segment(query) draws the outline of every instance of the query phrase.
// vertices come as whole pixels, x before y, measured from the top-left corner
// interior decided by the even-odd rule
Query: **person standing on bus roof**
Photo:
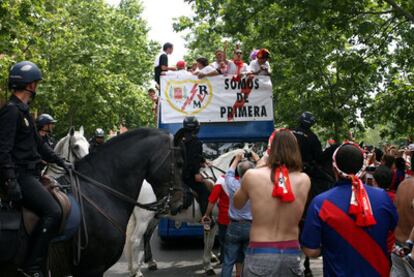
[[[163,45],[163,52],[160,53],[155,60],[154,65],[154,79],[157,84],[160,85],[160,76],[169,70],[174,71],[176,70],[175,67],[169,67],[168,64],[168,55],[172,54],[173,50],[173,44],[172,44],[168,42]]]

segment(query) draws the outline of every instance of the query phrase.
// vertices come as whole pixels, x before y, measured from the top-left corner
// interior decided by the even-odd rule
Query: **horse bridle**
[[[175,151],[181,150],[180,149],[180,148],[175,146],[174,143],[174,138],[170,133],[169,135],[169,145],[168,154],[163,156],[162,160],[154,170],[152,170],[151,175],[156,176],[156,174],[163,166],[167,161],[169,157],[170,162],[169,175],[170,173],[169,183],[168,181],[169,186],[167,196],[163,197],[163,200],[165,197],[165,201],[163,209],[156,212],[161,213],[168,213],[169,210],[172,197],[175,191],[180,190],[174,187],[175,184],[174,179],[176,172],[176,165],[177,161],[175,155]]]
[[[178,149],[177,147],[174,147],[170,136],[170,142],[169,151],[168,155],[165,155],[160,165],[156,167],[155,173],[164,165],[168,157],[171,157],[170,174],[170,178],[168,192],[166,196],[159,200],[150,203],[144,204],[140,203],[134,199],[114,189],[91,178],[74,169],[71,170],[74,174],[87,181],[93,185],[103,190],[108,192],[114,196],[128,203],[143,209],[160,213],[168,210],[171,200],[173,193],[176,189],[174,187],[174,178],[176,161],[175,158],[174,151]]]
[[[79,177],[87,181],[91,184],[109,193],[125,202],[146,210],[153,211],[159,214],[167,213],[169,210],[172,197],[175,190],[174,185],[174,181],[176,161],[174,151],[180,149],[174,146],[171,134],[169,137],[169,144],[168,155],[164,155],[161,163],[157,166],[153,172],[157,173],[170,156],[171,163],[170,166],[170,177],[168,193],[161,199],[150,203],[144,204],[140,203],[134,199],[120,192],[97,181],[85,175],[74,169],[71,169],[69,173],[71,181],[72,188],[74,188],[75,196],[79,203],[81,212],[83,231],[83,235],[85,239],[85,243],[82,245],[80,235],[78,235],[77,250],[76,256],[74,260],[75,265],[80,261],[80,251],[86,248],[88,241],[88,234],[86,226],[86,222],[84,216],[83,199],[84,199],[112,224],[122,235],[125,235],[116,219],[113,218],[104,211],[91,199],[81,192],[79,181]]]
[[[215,169],[224,174],[226,173],[225,171],[218,167],[213,165],[209,165],[206,167],[208,167],[212,175],[212,177],[208,176],[208,174],[204,173],[205,172],[201,173],[203,179],[207,180],[211,180],[215,183],[217,180],[218,179],[213,169]]]
[[[79,160],[83,157],[79,157],[77,153],[76,152],[72,147],[72,137],[73,136],[69,137],[68,149],[67,154],[68,152],[67,156],[67,160],[70,161],[70,153],[72,153],[75,157],[75,158]]]

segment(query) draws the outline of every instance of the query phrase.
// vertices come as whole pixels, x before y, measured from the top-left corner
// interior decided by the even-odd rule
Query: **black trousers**
[[[200,209],[202,215],[204,215],[206,211],[208,204],[208,198],[210,193],[204,183],[201,183],[197,182],[192,178],[184,178],[184,183],[198,194]]]
[[[25,260],[24,269],[29,271],[32,270],[40,270],[43,265],[45,260],[47,257],[49,244],[52,238],[57,234],[62,214],[61,208],[52,196],[43,186],[40,182],[36,172],[28,170],[19,170],[17,179],[21,188],[23,199],[23,206],[37,214],[40,218],[40,220],[33,232],[30,239],[29,253]]]

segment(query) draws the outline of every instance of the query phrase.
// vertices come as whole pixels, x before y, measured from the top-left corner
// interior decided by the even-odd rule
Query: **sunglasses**
[[[234,54],[239,55],[243,54],[241,53],[243,52],[237,52]]]

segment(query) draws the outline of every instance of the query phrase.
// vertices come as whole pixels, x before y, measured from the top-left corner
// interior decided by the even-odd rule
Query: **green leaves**
[[[14,1],[1,1],[0,8],[0,80],[6,80],[9,68],[14,62],[27,59],[37,63],[43,71],[44,79],[39,88],[39,95],[34,103],[38,113],[48,112],[58,119],[57,132],[63,135],[70,125],[85,125],[87,133],[91,134],[96,127],[101,127],[107,130],[118,127],[121,121],[125,121],[128,127],[147,125],[152,119],[152,114],[143,112],[147,110],[151,111],[150,103],[146,99],[146,92],[144,87],[152,77],[153,68],[152,63],[158,46],[147,39],[148,28],[141,15],[142,6],[139,0],[123,0],[118,8],[109,7],[103,0],[84,1],[78,0],[50,0],[46,1],[32,0]],[[6,97],[5,81],[0,89],[1,97]]]
[[[413,57],[411,47],[414,42],[413,25],[409,24],[407,14],[396,9],[390,2],[395,2],[408,13],[413,13],[412,1],[348,0],[307,0],[297,1],[287,0],[269,1],[263,0],[237,1],[233,0],[219,1],[215,0],[203,1],[193,0],[192,4],[196,17],[180,19],[175,25],[175,30],[191,29],[191,34],[187,39],[192,57],[199,55],[211,56],[215,47],[223,47],[224,39],[231,42],[240,41],[244,52],[248,53],[251,49],[265,47],[272,52],[273,84],[276,120],[276,125],[296,125],[298,116],[303,110],[309,110],[316,114],[320,133],[329,136],[335,134],[338,140],[347,136],[350,129],[355,134],[367,127],[380,123],[388,128],[398,126],[398,132],[403,133],[409,132],[414,126],[412,120],[406,117],[414,113],[411,97],[407,96],[413,88]],[[386,124],[391,121],[399,124]]]

